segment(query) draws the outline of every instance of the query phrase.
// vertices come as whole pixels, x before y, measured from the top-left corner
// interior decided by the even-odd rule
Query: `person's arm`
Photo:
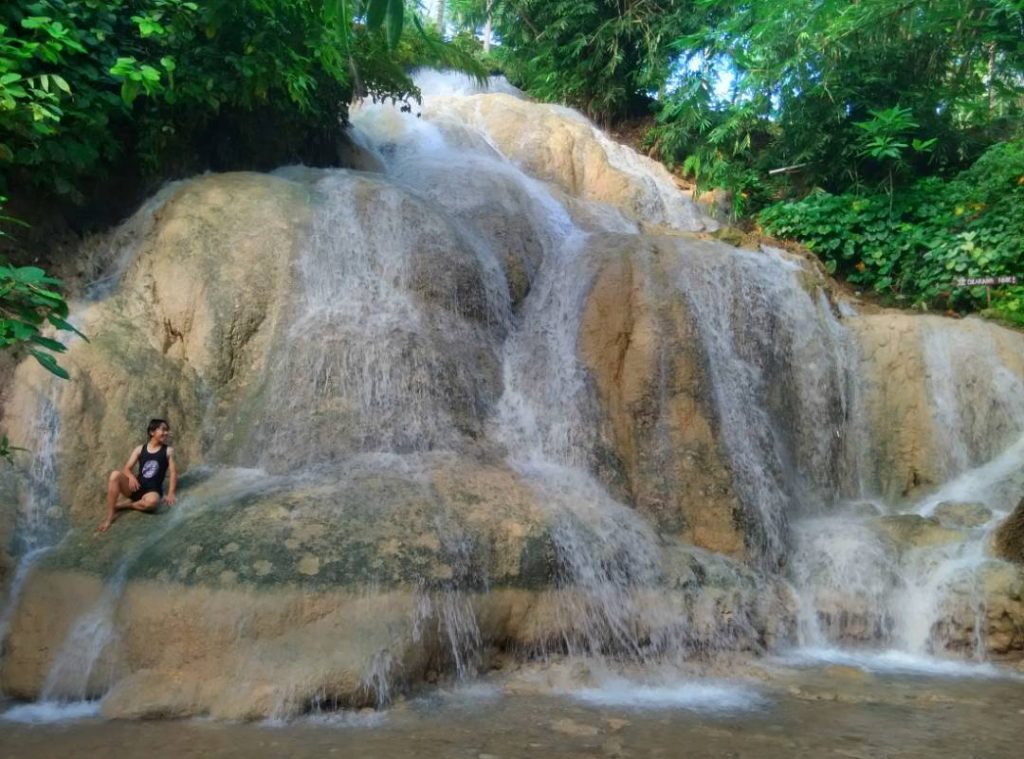
[[[176,464],[173,455],[173,448],[168,447],[167,452],[168,463],[169,485],[167,494],[164,499],[168,506],[174,505],[176,499],[177,473]]]
[[[127,476],[130,492],[134,492],[139,489],[140,485],[132,470],[137,463],[143,446],[137,446],[132,452],[122,471]]]

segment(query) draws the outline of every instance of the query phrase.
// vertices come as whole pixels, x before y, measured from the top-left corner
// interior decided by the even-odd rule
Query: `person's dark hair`
[[[169,430],[169,424],[166,420],[162,419],[157,419],[155,418],[150,420],[147,429],[147,434],[151,437],[156,430],[162,425],[166,425]]]

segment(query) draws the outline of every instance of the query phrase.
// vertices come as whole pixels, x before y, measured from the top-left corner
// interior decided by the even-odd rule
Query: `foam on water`
[[[1015,498],[1019,497],[1018,481],[1024,470],[1024,434],[999,455],[977,467],[963,472],[917,503],[913,509],[915,513],[925,516],[931,516],[938,505],[946,501],[980,501],[1000,510],[1011,509]]]
[[[776,658],[779,663],[791,666],[837,665],[854,667],[869,672],[878,673],[965,678],[1019,678],[1020,676],[990,663],[980,663],[912,653],[897,649],[873,650],[855,650],[824,646],[820,647],[805,647]]]
[[[325,727],[344,729],[373,729],[383,727],[388,722],[388,715],[386,711],[366,710],[355,711],[347,710],[339,710],[306,715],[297,720],[286,720],[280,719],[263,721],[260,725],[271,728],[292,725],[297,723]]]
[[[710,680],[659,683],[653,684],[615,678],[607,680],[598,686],[576,689],[566,692],[569,697],[589,704],[643,710],[682,710],[705,713],[723,713],[749,711],[761,708],[766,704],[765,698],[750,686]]]
[[[56,724],[76,721],[98,717],[100,713],[100,704],[99,700],[79,701],[56,701],[48,700],[14,706],[0,714],[0,720],[29,724]]]

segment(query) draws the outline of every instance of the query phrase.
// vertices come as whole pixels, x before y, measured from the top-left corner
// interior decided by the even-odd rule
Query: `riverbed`
[[[1024,719],[1024,678],[1013,669],[953,667],[944,675],[844,664],[806,666],[767,662],[740,669],[744,676],[725,679],[705,676],[653,682],[627,676],[580,681],[571,665],[534,666],[511,673],[496,673],[464,685],[450,684],[396,702],[389,710],[325,711],[288,722],[226,723],[203,720],[169,721],[105,720],[96,715],[72,720],[70,706],[61,711],[38,705],[8,706],[0,726],[0,756],[7,758],[132,757],[424,757],[476,759],[619,757],[852,757],[956,757],[999,758],[1019,755]]]

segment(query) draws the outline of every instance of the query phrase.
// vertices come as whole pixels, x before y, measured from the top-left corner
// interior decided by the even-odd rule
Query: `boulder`
[[[1024,498],[1022,498],[1013,512],[997,528],[994,536],[993,545],[995,554],[1008,561],[1024,564]]]
[[[891,541],[900,552],[918,549],[935,547],[963,541],[967,535],[964,531],[943,526],[937,518],[924,517],[916,514],[898,514],[879,517],[870,520],[870,524],[877,533]]]
[[[974,502],[962,502],[946,501],[939,504],[933,512],[933,516],[944,526],[954,528],[972,528],[979,527],[987,523],[992,517],[992,511],[983,504]]]
[[[119,288],[106,299],[78,305],[73,320],[91,339],[74,341],[62,361],[76,381],[58,383],[32,361],[19,364],[5,409],[5,430],[13,440],[60,461],[59,480],[51,496],[66,504],[71,520],[93,520],[101,510],[106,473],[123,465],[131,448],[145,440],[145,423],[153,416],[171,420],[179,470],[196,464],[262,464],[276,472],[332,461],[362,450],[454,447],[481,436],[485,417],[502,389],[497,343],[507,325],[508,295],[493,294],[509,286],[500,271],[490,272],[444,214],[424,200],[374,175],[307,170],[280,176],[241,173],[206,176],[176,185],[159,206],[146,208],[133,251],[125,251],[126,268]],[[364,290],[378,282],[381,291],[357,306],[365,313],[339,317],[350,304],[319,297],[317,283],[330,277]],[[29,478],[27,456],[13,472],[0,472],[0,479],[17,492]],[[345,219],[354,223],[335,249],[321,239]],[[382,252],[377,257],[358,257],[366,248]],[[298,310],[303,329],[291,329]]]
[[[692,647],[702,650],[758,650],[792,636],[792,603],[783,584],[763,577],[736,562],[671,541],[650,545],[659,572],[622,588],[611,600],[606,587],[590,588],[586,575],[573,572],[569,552],[578,541],[603,540],[587,526],[550,509],[520,477],[503,466],[442,455],[357,465],[343,476],[268,477],[252,470],[224,470],[184,481],[179,502],[168,513],[124,515],[106,536],[76,529],[33,572],[14,614],[2,658],[2,688],[19,698],[106,696],[103,709],[108,716],[185,716],[206,714],[229,720],[295,715],[316,702],[358,707],[387,703],[395,689],[436,677],[436,672],[469,672],[495,650],[561,651],[568,640],[583,646],[621,645],[623,630],[654,652]],[[566,530],[578,531],[567,543]]]

